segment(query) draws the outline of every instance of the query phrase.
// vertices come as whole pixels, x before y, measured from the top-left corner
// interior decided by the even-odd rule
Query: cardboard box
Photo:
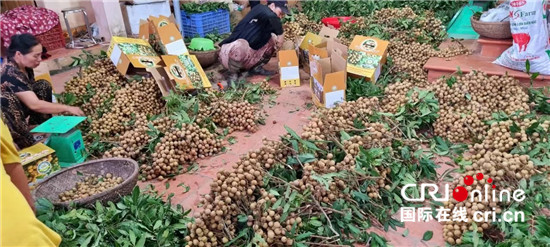
[[[160,66],[161,59],[146,40],[121,37],[112,37],[110,45],[107,54],[121,74],[125,75],[132,71],[145,71],[146,68]]]
[[[23,167],[29,183],[30,184],[42,181],[46,177],[56,171],[61,169],[59,165],[57,157],[54,150],[47,146],[42,143],[37,143],[37,144],[19,151],[19,155],[21,159],[21,163]]]
[[[320,31],[318,35],[310,32],[307,33],[301,43],[299,48],[300,54],[299,53],[300,62],[303,67],[305,71],[309,73],[309,45],[315,46],[320,44],[328,39],[337,38],[339,31],[328,27],[323,27]]]
[[[169,95],[170,91],[174,90],[175,86],[175,83],[171,78],[166,71],[164,67],[155,67],[151,68],[146,69],[152,76],[155,80],[159,89],[161,91],[161,95],[165,97]]]
[[[331,108],[345,101],[346,83],[347,78],[346,65],[346,60],[344,54],[334,51],[329,51],[329,57],[316,59],[311,59],[310,69],[311,74],[310,85],[312,92],[312,98],[315,104],[327,108]],[[317,56],[317,54],[312,54],[311,57]]]
[[[363,77],[372,82],[376,82],[381,72],[382,66],[386,61],[389,42],[372,37],[359,36],[355,36],[349,47],[348,55],[347,68],[348,73],[358,76]]]
[[[148,40],[149,44],[155,49],[155,51],[161,55],[176,55],[189,54],[188,50],[180,31],[175,23],[175,20],[173,16],[168,17],[166,16],[157,17],[151,16],[146,20],[140,20],[140,29],[139,36],[141,39]]]
[[[295,50],[283,50],[278,53],[279,62],[280,78],[280,84],[281,88],[295,86],[300,86],[300,78],[299,63],[297,54]]]
[[[194,55],[181,55],[177,56],[169,55],[163,55],[162,58],[166,66],[164,68],[169,78],[174,81],[176,86],[181,89],[185,90],[199,88],[210,88],[211,84],[209,80],[197,59]]]

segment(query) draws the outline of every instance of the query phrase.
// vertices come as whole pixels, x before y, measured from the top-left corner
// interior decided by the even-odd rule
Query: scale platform
[[[46,145],[55,150],[61,167],[68,167],[76,164],[81,163],[85,160],[87,155],[81,131],[75,128],[76,126],[88,118],[84,117],[72,116],[55,116],[30,131],[33,133],[47,133],[51,134],[46,144]]]
[[[54,116],[29,132],[34,133],[40,133],[61,134],[66,133],[75,127],[82,122],[87,119],[87,117],[69,116]]]

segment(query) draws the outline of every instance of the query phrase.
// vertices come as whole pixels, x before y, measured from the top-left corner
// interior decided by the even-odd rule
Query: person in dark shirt
[[[260,4],[262,2],[259,0],[250,0],[249,3],[249,5],[251,9]]]
[[[248,71],[250,75],[272,75],[276,73],[262,68],[270,59],[275,51],[281,48],[284,39],[281,19],[284,15],[289,13],[287,6],[287,1],[269,1],[267,5],[256,5],[238,24],[231,35],[220,43],[221,48],[219,58],[221,64],[230,72],[229,83],[237,79],[242,71]]]

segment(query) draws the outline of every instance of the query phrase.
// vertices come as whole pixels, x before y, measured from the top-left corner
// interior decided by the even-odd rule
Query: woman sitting
[[[30,132],[29,125],[38,125],[51,118],[52,114],[62,114],[66,113],[74,115],[83,116],[84,114],[80,108],[56,103],[52,103],[52,88],[49,82],[45,80],[34,81],[34,77],[33,68],[40,66],[42,51],[42,46],[36,38],[30,34],[12,35],[7,54],[8,61],[1,68],[1,98],[2,116],[12,135],[16,144],[21,149],[31,146],[35,144],[35,140],[33,136]]]

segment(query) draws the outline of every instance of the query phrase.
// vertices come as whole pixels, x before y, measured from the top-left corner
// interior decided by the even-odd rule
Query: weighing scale
[[[64,168],[80,163],[84,162],[87,156],[81,131],[75,127],[87,118],[86,117],[68,116],[55,116],[33,129],[30,133],[46,133],[51,134],[48,140],[45,144],[55,150],[56,154],[57,154],[60,166]]]

